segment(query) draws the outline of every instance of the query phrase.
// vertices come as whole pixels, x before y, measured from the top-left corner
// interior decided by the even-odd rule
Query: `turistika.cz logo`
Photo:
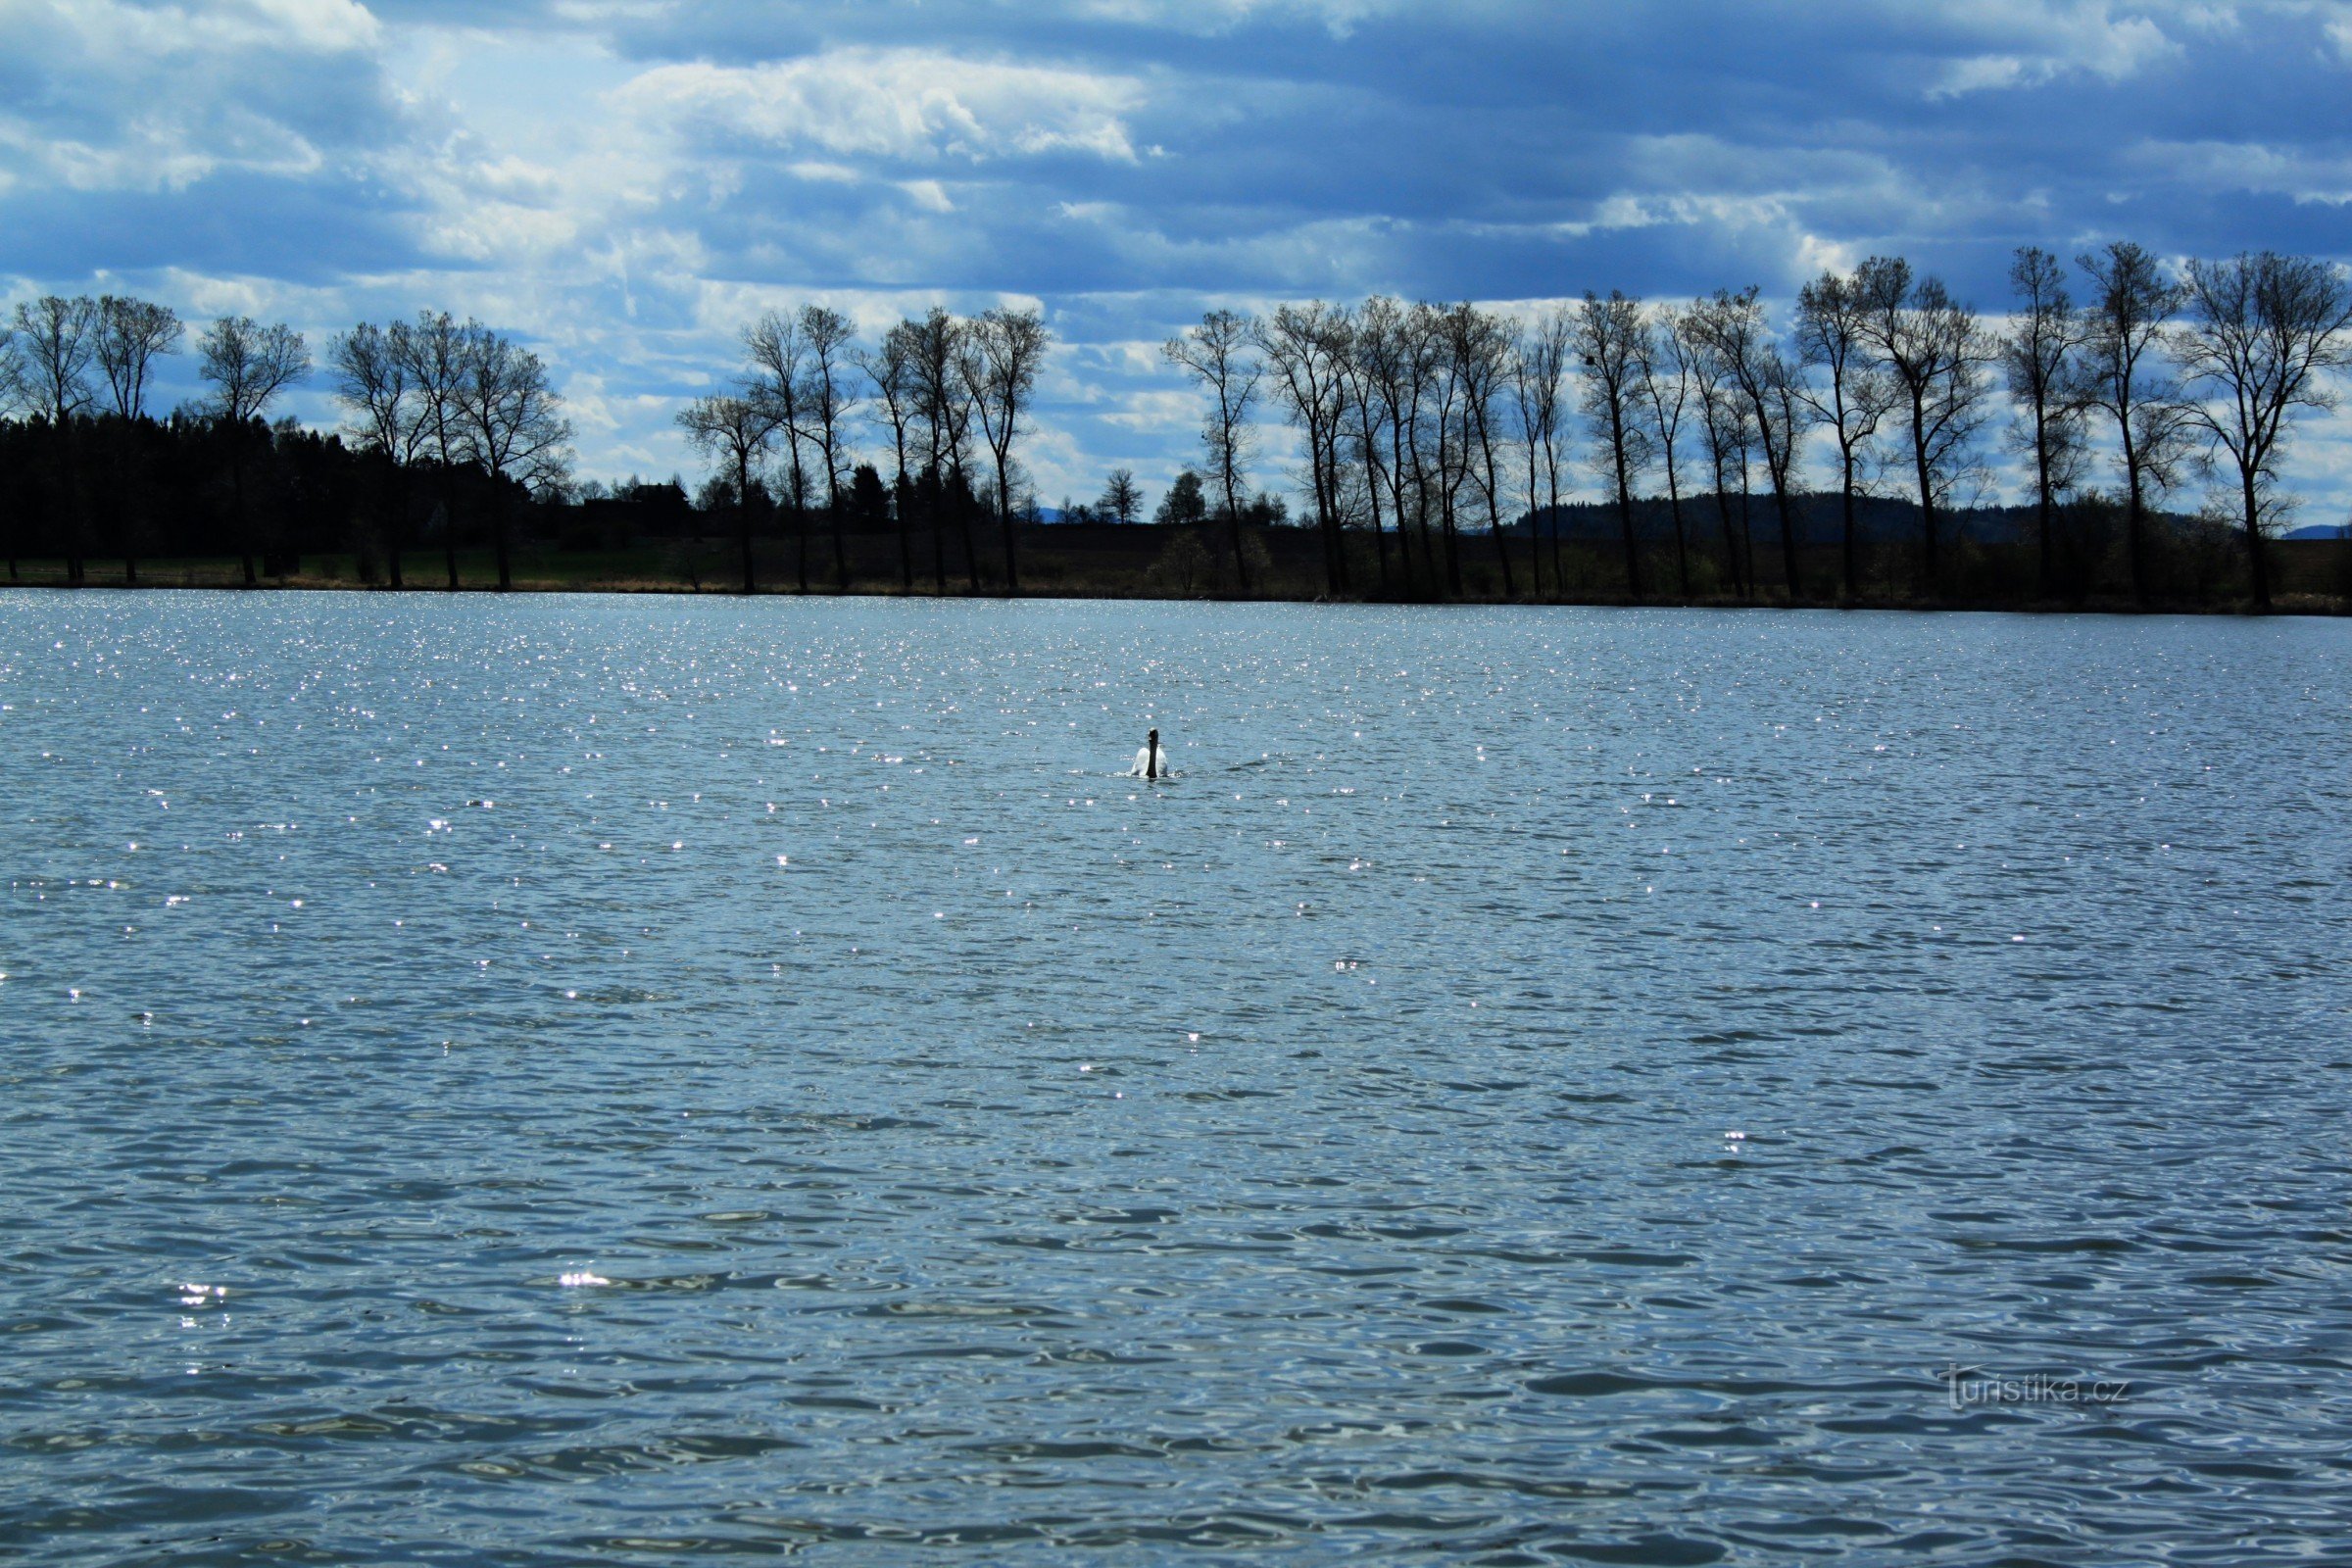
[[[2075,1405],[2120,1403],[2130,1397],[2131,1386],[2128,1380],[2091,1380],[2039,1373],[2001,1375],[1952,1364],[1936,1375],[1944,1385],[1953,1411],[1988,1405],[2052,1403]]]

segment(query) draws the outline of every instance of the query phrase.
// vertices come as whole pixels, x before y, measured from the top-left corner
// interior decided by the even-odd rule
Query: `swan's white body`
[[[1152,748],[1148,745],[1139,749],[1131,772],[1131,776],[1148,778],[1155,775],[1152,766]],[[1159,751],[1156,776],[1163,779],[1172,775],[1166,751],[1162,747]]]

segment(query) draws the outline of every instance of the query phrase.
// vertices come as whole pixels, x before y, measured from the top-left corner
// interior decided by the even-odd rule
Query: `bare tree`
[[[1548,508],[1554,593],[1561,591],[1559,483],[1562,393],[1577,323],[1572,309],[1555,305],[1520,335],[1515,346],[1511,380],[1522,442],[1526,451],[1531,558],[1535,591],[1542,594],[1542,529],[1537,519]]]
[[[1932,276],[1915,282],[1909,262],[1898,258],[1874,257],[1864,261],[1853,280],[1862,297],[1863,326],[1874,353],[1895,382],[1908,421],[1914,474],[1922,514],[1923,577],[1931,591],[1939,583],[1937,510],[1969,467],[1969,448],[1984,421],[1984,368],[1996,357],[1997,347],[1970,308],[1953,300],[1941,281]]]
[[[98,299],[92,330],[95,358],[112,395],[115,413],[126,423],[144,418],[146,382],[156,357],[176,351],[184,330],[176,315],[167,307],[131,298],[107,295]],[[119,498],[127,481],[127,471],[141,466],[143,449],[137,441],[125,438],[121,447],[121,462],[107,464],[110,482]],[[125,584],[136,584],[135,528],[124,508],[117,505]]]
[[[1127,524],[1134,521],[1142,510],[1142,496],[1131,468],[1117,467],[1110,471],[1103,491],[1097,504],[1098,511],[1114,523]]]
[[[1434,563],[1429,540],[1419,443],[1421,419],[1420,400],[1432,348],[1426,312],[1417,307],[1408,310],[1385,295],[1369,298],[1357,315],[1348,356],[1357,395],[1365,405],[1358,417],[1387,432],[1385,458],[1366,460],[1376,479],[1385,478],[1397,535],[1402,575],[1409,589],[1414,579],[1411,519],[1421,523],[1423,582],[1435,581]]]
[[[154,360],[176,351],[185,333],[182,323],[171,308],[142,300],[107,295],[98,300],[94,351],[113,396],[116,412],[124,419],[136,419],[144,416],[144,391]]]
[[[1160,348],[1165,361],[1190,372],[1210,396],[1211,408],[1200,436],[1223,498],[1238,587],[1246,594],[1250,588],[1243,546],[1244,469],[1254,449],[1254,429],[1249,419],[1265,368],[1252,351],[1258,326],[1250,317],[1219,308],[1205,313],[1199,323],[1166,340]]]
[[[1872,357],[1871,301],[1859,278],[1827,270],[1799,290],[1794,338],[1803,363],[1823,372],[1821,381],[1808,384],[1803,395],[1818,422],[1829,430],[1838,450],[1840,482],[1842,584],[1849,602],[1858,592],[1856,499],[1869,446],[1899,395],[1894,380]]]
[[[457,399],[465,425],[466,451],[488,475],[493,491],[494,544],[500,592],[512,587],[509,509],[506,487],[511,481],[540,492],[560,484],[567,470],[571,430],[538,355],[502,334],[485,329],[471,334]]]
[[[2272,597],[2264,534],[2275,511],[2276,463],[2296,412],[2334,410],[2337,394],[2322,377],[2352,364],[2352,280],[2343,269],[2307,257],[2287,257],[2264,250],[2224,261],[2190,260],[2185,283],[2188,320],[2172,342],[2188,383],[2209,395],[2188,406],[2188,416],[2236,469],[2256,608],[2268,611]]]
[[[1514,570],[1499,514],[1501,486],[1494,437],[1495,415],[1509,381],[1514,344],[1513,334],[1499,318],[1465,302],[1448,313],[1455,375],[1461,394],[1464,466],[1486,501],[1491,537],[1497,553],[1505,597],[1516,597]]]
[[[1416,302],[1404,313],[1397,371],[1404,379],[1404,436],[1410,482],[1411,512],[1421,532],[1424,580],[1434,593],[1438,579],[1436,536],[1443,529],[1447,591],[1458,594],[1461,586],[1453,532],[1446,434],[1453,424],[1454,397],[1444,312],[1426,302]]]
[[[696,399],[677,415],[677,422],[696,449],[729,466],[735,492],[743,593],[748,596],[757,593],[752,507],[754,472],[770,450],[782,421],[781,412],[771,400],[751,395],[715,394]]]
[[[804,307],[799,318],[800,338],[807,350],[808,366],[807,383],[800,402],[812,425],[808,433],[821,459],[824,472],[823,498],[834,548],[837,591],[848,588],[848,569],[842,520],[843,427],[855,402],[845,375],[855,327],[846,316],[828,307],[812,304]]]
[[[1642,321],[1639,372],[1642,396],[1666,480],[1677,554],[1679,592],[1687,601],[1691,594],[1687,532],[1680,480],[1679,455],[1691,403],[1698,391],[1698,378],[1691,349],[1682,330],[1681,318],[1671,307],[1660,307]]]
[[[1470,340],[1456,309],[1424,304],[1414,308],[1430,339],[1430,355],[1425,368],[1429,471],[1423,482],[1434,486],[1434,495],[1426,504],[1437,514],[1444,541],[1448,592],[1458,596],[1464,591],[1458,539],[1460,491],[1471,475],[1469,457],[1471,439],[1462,373],[1462,361]]]
[[[397,323],[388,331],[388,345],[415,400],[414,417],[418,433],[417,453],[429,447],[435,464],[440,498],[447,590],[454,592],[460,587],[455,477],[465,459],[464,424],[460,395],[472,340],[482,329],[472,320],[460,324],[446,312],[423,311],[413,323]]]
[[[1340,363],[1345,356],[1347,333],[1344,318],[1324,301],[1281,306],[1258,325],[1255,338],[1275,381],[1276,395],[1306,438],[1311,492],[1324,547],[1327,591],[1335,595],[1346,590],[1347,575],[1340,524],[1338,446],[1347,405]]]
[[[945,593],[945,567],[943,501],[952,501],[959,523],[970,592],[978,593],[980,580],[965,493],[965,464],[973,401],[963,369],[969,326],[940,307],[933,307],[921,320],[902,323],[909,328],[917,389],[917,407],[926,430],[926,466],[936,591]]]
[[[1383,526],[1382,498],[1390,489],[1387,459],[1380,434],[1393,414],[1373,366],[1385,352],[1395,326],[1397,308],[1394,301],[1377,295],[1355,311],[1343,312],[1344,341],[1339,363],[1343,396],[1348,415],[1346,439],[1352,448],[1361,482],[1350,485],[1349,506],[1352,512],[1358,495],[1374,535],[1380,584],[1384,597],[1391,591],[1390,546]]]
[[[220,318],[202,336],[200,374],[214,386],[210,407],[227,430],[231,456],[232,485],[240,537],[244,586],[254,587],[257,577],[245,493],[243,455],[250,425],[289,387],[307,375],[312,364],[302,335],[284,323],[263,325],[242,315]]]
[[[1575,312],[1572,346],[1583,370],[1582,406],[1601,444],[1598,468],[1620,520],[1629,592],[1637,599],[1644,597],[1633,514],[1635,477],[1650,461],[1648,428],[1641,414],[1642,367],[1644,361],[1645,320],[1640,301],[1613,289],[1606,301],[1589,291]]]
[[[1703,444],[1708,458],[1729,573],[1736,593],[1744,598],[1752,595],[1753,578],[1745,564],[1752,553],[1744,547],[1746,455],[1753,441],[1753,416],[1709,341],[1702,311],[1698,306],[1675,316],[1671,328],[1679,344],[1678,352],[1691,368],[1694,389],[1698,397]],[[1732,507],[1733,475],[1741,478],[1741,521],[1736,528]]]
[[[1791,488],[1801,442],[1810,417],[1799,368],[1791,364],[1773,340],[1756,285],[1737,293],[1722,289],[1693,306],[1693,323],[1730,386],[1746,406],[1746,429],[1738,432],[1742,438],[1752,434],[1772,484],[1788,594],[1792,600],[1802,597]]]
[[[1736,592],[1747,599],[1755,593],[1752,543],[1748,528],[1748,467],[1756,436],[1752,410],[1712,346],[1703,299],[1678,317],[1675,327],[1684,340],[1684,351],[1692,367],[1699,399],[1705,449],[1708,455],[1729,570]],[[1739,514],[1735,524],[1732,503],[1735,475],[1738,479]]]
[[[807,514],[808,487],[803,457],[804,442],[808,437],[806,400],[808,384],[808,349],[799,319],[771,310],[744,333],[745,348],[754,368],[754,394],[774,406],[786,441],[788,457],[783,481],[796,537],[799,592],[808,594],[809,530]]]
[[[396,591],[404,586],[402,556],[410,466],[433,433],[411,379],[410,356],[401,347],[408,326],[397,322],[389,329],[364,322],[329,339],[328,359],[335,374],[334,396],[348,409],[361,448],[378,455],[392,474],[394,497],[385,533],[389,585]]]
[[[2001,340],[2000,357],[2008,388],[2019,409],[2012,441],[2032,467],[2036,517],[2037,592],[2046,599],[2053,589],[2053,541],[2057,497],[2079,480],[2084,454],[2082,406],[2076,393],[2082,379],[2076,358],[2084,341],[2084,322],[2073,304],[2063,267],[2052,253],[2029,245],[2016,250],[2009,276],[2019,304],[2009,333]]]
[[[96,303],[85,297],[66,298],[52,295],[16,305],[13,321],[24,399],[35,415],[61,428],[85,412],[94,400],[89,374],[98,345],[98,315]]]
[[[246,317],[234,316],[219,318],[203,336],[201,374],[214,385],[212,407],[220,416],[241,426],[262,418],[272,402],[309,373],[311,363],[303,335],[282,322],[263,325]]]
[[[13,417],[30,407],[26,363],[15,321],[0,321],[0,418]]]
[[[25,361],[16,327],[13,321],[0,321],[0,419],[15,417],[31,407]],[[7,518],[4,525],[7,572],[11,583],[21,580],[14,518]]]
[[[66,298],[52,295],[15,306],[14,328],[23,403],[55,429],[56,489],[69,518],[66,533],[68,582],[76,586],[83,581],[83,512],[74,450],[75,425],[94,402],[89,373],[98,338],[96,303],[84,297]]]
[[[985,313],[972,323],[964,376],[994,461],[999,517],[1004,539],[1006,595],[1018,595],[1015,527],[1011,499],[1015,442],[1052,337],[1040,311],[1000,306]]]
[[[907,440],[919,415],[920,385],[915,324],[903,320],[886,331],[876,349],[858,355],[858,362],[874,391],[875,403],[891,432],[896,465],[892,492],[892,508],[901,553],[903,592],[911,593],[913,572],[908,514],[911,502],[907,462]]]
[[[2166,278],[2155,257],[2132,241],[2118,241],[2077,259],[2094,286],[2082,352],[2081,396],[2115,421],[2127,495],[2127,541],[2133,595],[2144,602],[2148,592],[2145,539],[2146,500],[2150,491],[2162,492],[2179,482],[2188,448],[2189,427],[2183,398],[2164,360],[2166,328],[2183,301],[2181,285]]]
[[[361,322],[348,331],[336,333],[328,341],[328,361],[334,374],[333,396],[350,412],[356,436],[363,446],[392,457],[400,453],[419,426],[410,393],[407,367],[395,353],[392,335],[374,323]]]

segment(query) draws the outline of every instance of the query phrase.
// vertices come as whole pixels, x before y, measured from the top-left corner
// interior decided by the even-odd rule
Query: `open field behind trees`
[[[333,333],[319,365],[292,325],[222,317],[198,341],[206,398],[157,421],[144,405],[155,361],[180,351],[186,329],[168,307],[117,296],[22,302],[1,330],[0,543],[11,583],[42,578],[26,560],[56,558],[68,585],[169,576],[167,562],[234,558],[233,580],[468,587],[466,556],[487,549],[491,584],[854,592],[1189,594],[1356,599],[2333,608],[2346,589],[2328,552],[2283,551],[2297,435],[2335,414],[2352,352],[2352,272],[2321,260],[2263,252],[2173,263],[2119,239],[2065,262],[2034,246],[2016,251],[2004,312],[1986,316],[1897,256],[1821,273],[1783,311],[1750,286],[1665,306],[1613,291],[1522,314],[1387,298],[1280,305],[1260,316],[1214,308],[1161,347],[1200,408],[1200,465],[1177,475],[1153,508],[1125,468],[1059,517],[1117,527],[1046,527],[1027,462],[1052,332],[1043,310],[1000,306],[965,318],[935,307],[864,340],[848,317],[813,303],[750,322],[725,389],[683,400],[675,421],[709,466],[702,485],[574,482],[573,430],[547,366],[513,337],[443,312]],[[322,368],[347,419],[331,434],[268,417],[282,394]],[[1272,475],[1260,447],[1272,420],[1289,426],[1299,450]],[[218,570],[182,564],[177,580],[210,583]]]

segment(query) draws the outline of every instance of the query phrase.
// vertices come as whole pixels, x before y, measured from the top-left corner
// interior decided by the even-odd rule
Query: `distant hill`
[[[2352,524],[2314,524],[2296,528],[2285,533],[2282,537],[2289,540],[2328,540],[2352,539]]]

